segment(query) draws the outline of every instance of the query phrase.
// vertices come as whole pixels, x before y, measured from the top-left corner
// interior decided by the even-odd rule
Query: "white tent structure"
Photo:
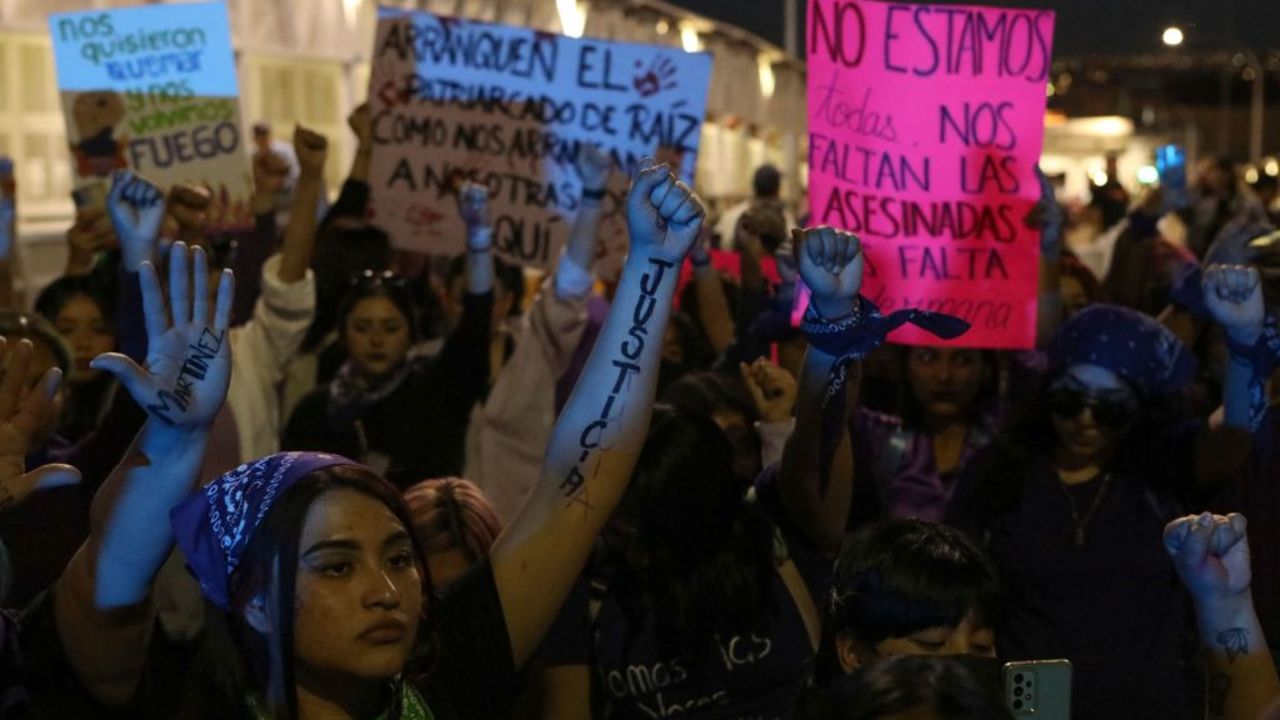
[[[384,0],[383,4],[537,28],[552,32],[703,49],[715,55],[698,170],[699,191],[709,198],[730,201],[748,193],[752,168],[767,160],[781,167],[788,178],[787,193],[794,197],[804,169],[798,154],[806,127],[804,66],[797,59],[739,28],[718,23],[657,0]],[[375,0],[228,0],[239,70],[244,122],[269,121],[282,133],[295,123],[307,124],[337,141],[326,176],[333,190],[343,177],[351,151],[345,115],[365,97],[376,14]],[[72,213],[70,168],[47,27],[47,14],[139,4],[140,0],[0,0],[0,153],[14,157],[20,184],[20,221],[24,237],[58,242]],[[37,251],[29,268],[37,276],[56,271],[57,257]]]

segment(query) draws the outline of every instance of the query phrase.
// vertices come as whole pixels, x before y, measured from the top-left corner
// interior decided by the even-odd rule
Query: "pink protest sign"
[[[1041,151],[1054,22],[1052,11],[892,3],[863,0],[810,0],[807,31],[809,114],[809,194],[814,223],[843,228],[862,237],[868,260],[863,292],[886,313],[913,306],[959,316],[973,324],[969,332],[951,344],[991,348],[1032,348],[1035,341],[1039,232],[1024,227],[1023,218],[1039,198],[1035,170]],[[944,344],[910,326],[894,333],[892,341],[915,344]]]

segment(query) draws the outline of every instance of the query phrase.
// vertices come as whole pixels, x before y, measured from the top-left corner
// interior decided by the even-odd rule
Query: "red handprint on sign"
[[[654,95],[663,90],[668,90],[676,87],[675,75],[677,71],[675,66],[668,57],[660,57],[653,59],[646,71],[642,61],[636,61],[637,74],[632,84],[642,97],[647,98]]]

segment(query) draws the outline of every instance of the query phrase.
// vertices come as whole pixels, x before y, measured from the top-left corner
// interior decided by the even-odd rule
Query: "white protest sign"
[[[687,182],[693,177],[711,67],[711,56],[674,48],[565,37],[522,28],[447,18],[421,12],[383,11],[375,44],[370,90],[374,143],[371,179],[374,221],[389,232],[396,246],[421,252],[456,253],[464,248],[464,230],[456,210],[455,189],[466,178],[489,187],[496,247],[505,260],[545,268],[553,264],[574,220],[581,187],[573,167],[581,143],[597,143],[614,157],[621,171],[630,173],[642,156],[660,154],[674,159]],[[605,201],[606,215],[615,212],[618,194],[611,191]]]

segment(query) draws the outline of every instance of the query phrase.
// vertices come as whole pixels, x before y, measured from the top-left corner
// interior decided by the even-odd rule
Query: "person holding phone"
[[[1005,660],[1068,659],[1074,665],[1076,717],[1093,719],[1132,718],[1131,708],[1145,707],[1153,718],[1189,718],[1195,716],[1188,690],[1195,683],[1178,664],[1183,653],[1185,602],[1157,540],[1161,528],[1198,496],[1235,478],[1248,459],[1250,364],[1234,360],[1229,366],[1225,383],[1225,425],[1215,429],[1189,424],[1170,410],[1169,399],[1193,376],[1195,362],[1189,351],[1153,319],[1123,308],[1102,305],[1084,310],[1060,329],[1049,347],[1051,370],[1028,414],[1013,424],[1011,435],[995,443],[964,479],[950,520],[974,532],[988,546],[1007,588],[1007,616],[996,628],[999,654]],[[1252,345],[1261,330],[1263,315],[1258,273],[1250,268],[1218,266],[1206,272],[1205,292],[1216,320],[1242,344]]]

